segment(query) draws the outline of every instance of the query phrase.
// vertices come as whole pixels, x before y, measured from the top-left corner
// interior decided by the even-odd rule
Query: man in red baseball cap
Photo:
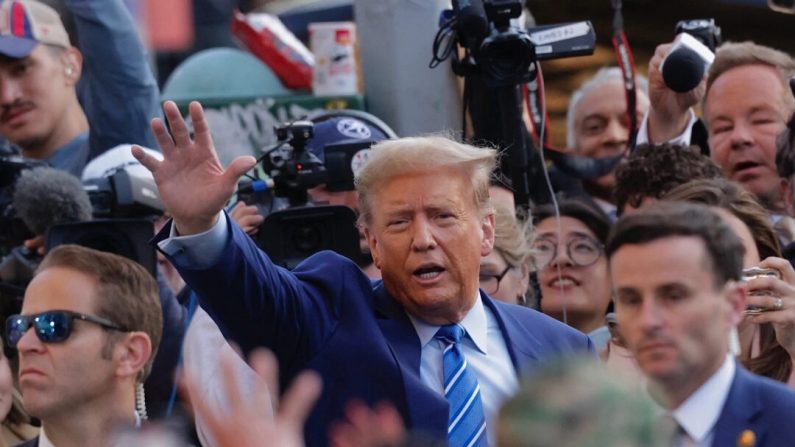
[[[79,177],[87,161],[105,150],[122,143],[154,144],[148,129],[148,120],[157,114],[159,93],[132,18],[121,0],[63,1],[72,16],[82,49],[72,45],[62,18],[57,11],[42,2],[30,0],[4,0],[0,5],[0,134],[18,148],[23,156],[46,161],[54,167],[70,172]]]

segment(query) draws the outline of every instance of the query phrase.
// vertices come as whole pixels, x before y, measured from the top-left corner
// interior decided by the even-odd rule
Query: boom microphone
[[[18,216],[33,233],[37,235],[45,234],[48,228],[57,224],[88,221],[92,220],[92,206],[88,196],[79,180],[69,173],[49,167],[41,167],[30,170],[23,171],[16,183],[12,202]]]

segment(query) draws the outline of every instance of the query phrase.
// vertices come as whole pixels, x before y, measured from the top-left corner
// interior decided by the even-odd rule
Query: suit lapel
[[[448,405],[446,399],[422,383],[420,377],[421,348],[419,339],[411,322],[403,309],[386,291],[382,284],[378,284],[374,289],[376,319],[396,362],[399,366],[403,384],[408,412],[408,425],[414,430],[446,439],[447,433]]]
[[[521,324],[492,299],[485,294],[481,292],[481,297],[484,304],[491,310],[497,321],[508,350],[511,360],[519,378],[525,376],[529,371],[529,367],[537,363],[539,359],[539,353],[533,346],[541,344],[536,338],[525,326]]]
[[[757,441],[756,445],[764,445],[766,432],[765,428],[761,421],[763,406],[757,393],[750,373],[745,370],[738,364],[734,379],[720,416],[714,427],[714,437],[713,446],[722,446],[737,445],[738,438],[744,431],[749,430],[753,432]]]

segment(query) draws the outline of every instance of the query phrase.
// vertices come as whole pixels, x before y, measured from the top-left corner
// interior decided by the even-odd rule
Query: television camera
[[[332,250],[349,258],[362,265],[368,263],[369,255],[364,254],[356,224],[356,212],[351,208],[327,199],[332,194],[353,194],[355,170],[365,161],[371,145],[376,141],[396,136],[381,120],[367,113],[350,110],[334,110],[290,123],[275,129],[278,142],[273,146],[265,149],[259,160],[261,166],[259,178],[253,176],[239,185],[238,199],[250,204],[257,204],[265,219],[254,240],[277,264],[291,269],[307,257],[321,250]]]

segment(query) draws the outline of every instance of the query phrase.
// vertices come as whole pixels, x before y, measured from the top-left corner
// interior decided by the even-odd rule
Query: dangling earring
[[[136,427],[140,427],[142,421],[147,420],[148,418],[145,399],[144,385],[139,382],[136,385],[136,407],[135,411],[136,419]]]

